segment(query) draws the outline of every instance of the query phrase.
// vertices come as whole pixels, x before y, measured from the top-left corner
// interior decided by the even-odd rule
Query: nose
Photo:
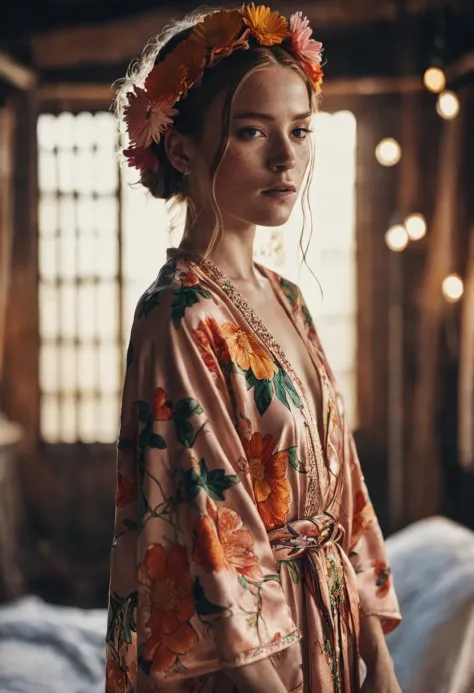
[[[269,167],[274,171],[290,170],[296,166],[296,160],[293,145],[287,136],[282,136],[274,139],[276,140],[271,143],[271,152],[269,158]]]

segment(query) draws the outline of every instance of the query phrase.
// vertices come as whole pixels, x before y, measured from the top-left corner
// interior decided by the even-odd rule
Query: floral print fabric
[[[152,691],[233,693],[233,685],[224,670],[270,657],[288,691],[335,693],[358,690],[358,618],[377,613],[388,632],[400,619],[379,526],[369,499],[339,394],[308,311],[296,286],[262,267],[306,346],[322,382],[324,439],[318,433],[306,394],[281,349],[234,287],[212,264],[170,249],[167,263],[137,306],[127,357],[118,448],[115,533],[111,561],[106,677],[106,693],[148,693]]]

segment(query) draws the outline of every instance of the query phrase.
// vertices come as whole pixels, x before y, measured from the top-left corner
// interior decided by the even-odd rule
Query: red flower
[[[392,582],[391,581],[391,570],[389,566],[385,561],[373,560],[371,564],[376,574],[376,585],[377,589],[376,593],[378,597],[382,598],[386,596],[390,590]]]
[[[118,508],[122,508],[128,506],[136,500],[138,486],[136,478],[130,478],[118,473],[117,478],[117,483],[115,503]]]
[[[172,419],[173,413],[173,406],[171,401],[167,400],[167,396],[165,391],[161,388],[157,387],[154,393],[154,421],[168,421]]]
[[[218,374],[218,364],[230,363],[231,359],[226,339],[223,335],[219,326],[213,317],[208,317],[203,321],[201,320],[197,328],[193,333],[194,340],[209,371],[215,374]]]
[[[158,171],[159,163],[158,158],[153,153],[150,147],[145,148],[133,147],[123,151],[124,156],[128,159],[128,165],[137,169],[142,172],[151,171],[155,173]]]

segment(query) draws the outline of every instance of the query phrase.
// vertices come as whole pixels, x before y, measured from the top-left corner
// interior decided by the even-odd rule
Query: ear
[[[165,133],[164,138],[164,146],[165,152],[170,162],[175,169],[182,173],[192,168],[194,149],[190,137],[177,132],[174,128],[168,128]]]

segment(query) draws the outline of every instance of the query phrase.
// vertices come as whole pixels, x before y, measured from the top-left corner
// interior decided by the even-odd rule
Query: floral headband
[[[153,150],[153,143],[159,143],[161,137],[173,123],[173,117],[179,113],[174,107],[176,103],[186,97],[189,89],[199,86],[205,69],[214,65],[237,50],[249,48],[249,40],[254,39],[260,46],[271,46],[279,44],[292,54],[308,77],[315,93],[320,93],[323,75],[321,64],[322,43],[311,39],[312,32],[308,19],[298,11],[287,20],[277,12],[263,5],[256,6],[252,3],[239,9],[214,11],[194,26],[188,38],[180,43],[159,63],[155,65],[145,80],[144,89],[137,87],[130,93],[123,112],[131,146],[123,152],[129,165],[143,172],[158,171],[159,161]]]

